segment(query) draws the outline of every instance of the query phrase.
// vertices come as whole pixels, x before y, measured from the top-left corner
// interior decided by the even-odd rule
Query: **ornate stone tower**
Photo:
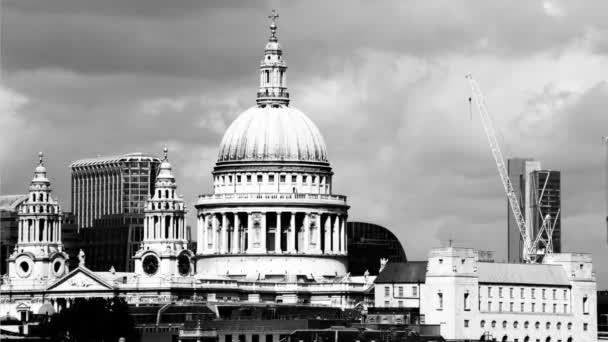
[[[264,57],[260,65],[260,85],[256,103],[261,104],[289,104],[289,94],[286,87],[286,71],[287,67],[285,62],[282,58],[282,50],[276,35],[277,27],[276,20],[279,16],[274,10],[270,16],[271,22],[270,28],[271,32],[270,38],[265,47]]]
[[[66,262],[69,257],[63,250],[63,245],[61,239],[61,209],[57,200],[51,197],[50,181],[47,177],[46,170],[43,164],[43,154],[39,152],[39,164],[36,168],[29,190],[29,198],[19,207],[18,240],[14,252],[9,258],[9,277],[16,280],[50,279],[63,277],[69,271]]]
[[[185,207],[183,199],[176,194],[176,184],[171,165],[168,160],[168,149],[164,148],[164,158],[160,166],[155,185],[155,192],[146,204],[144,224],[144,236],[141,248],[134,257],[135,261],[135,272],[145,277],[187,276],[191,274],[193,268],[191,261],[193,253],[187,249],[187,233],[185,223]]]

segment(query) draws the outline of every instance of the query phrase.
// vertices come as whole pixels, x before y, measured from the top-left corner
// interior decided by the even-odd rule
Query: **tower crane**
[[[473,98],[477,106],[484,129],[505,191],[523,243],[522,258],[524,262],[531,263],[539,262],[542,255],[552,253],[552,234],[554,226],[550,226],[550,215],[546,215],[543,219],[542,226],[533,242],[527,228],[526,221],[520,208],[516,193],[509,178],[507,168],[496,135],[494,128],[489,116],[479,85],[470,74],[466,76],[470,86]],[[546,248],[538,248],[542,242]]]

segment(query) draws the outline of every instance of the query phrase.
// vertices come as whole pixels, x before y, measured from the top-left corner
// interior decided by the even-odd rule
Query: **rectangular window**
[[[545,300],[546,298],[546,289],[542,289],[542,299]]]
[[[398,303],[398,307],[403,307],[404,302],[401,300],[399,300]]]
[[[226,336],[225,334],[225,342],[232,342],[232,335],[227,334]]]
[[[251,183],[252,181],[252,176],[248,174],[247,176],[246,174],[246,179],[247,183]]]
[[[583,330],[586,331],[588,330],[588,323],[584,323],[583,326]]]
[[[514,297],[514,290],[515,289],[511,288],[509,290],[509,295],[512,300]]]
[[[281,183],[285,183],[286,181],[286,175],[280,175],[280,179],[279,177]]]
[[[464,310],[466,311],[470,311],[470,296],[468,291],[464,293]]]
[[[566,300],[567,300],[567,290],[563,290],[563,299]]]
[[[531,290],[531,298],[534,299],[535,299],[535,290],[533,287]]]
[[[384,296],[386,297],[390,296],[390,288],[389,286],[385,286],[384,291]]]
[[[469,320],[464,320],[464,327],[467,328],[469,327]]]
[[[514,311],[514,303],[512,302],[510,302],[509,307],[509,311],[512,312]]]
[[[418,295],[418,290],[417,286],[413,286],[412,289],[412,295],[415,297],[419,296]]]
[[[546,311],[546,303],[542,303],[542,312],[545,313]]]
[[[503,302],[499,302],[499,312],[502,312],[503,310]]]
[[[265,342],[273,342],[273,335],[271,334],[267,334],[265,337]]]
[[[492,287],[488,287],[488,298],[492,298],[492,294],[491,293]]]
[[[232,184],[232,175],[229,175],[228,178],[228,183],[231,184]]]
[[[588,315],[589,313],[589,309],[588,298],[589,297],[585,296],[583,298],[583,314]]]
[[[535,303],[531,303],[531,312],[535,312]]]
[[[524,304],[522,301],[520,304],[520,312],[524,312],[525,306],[524,308]]]
[[[520,298],[523,299],[524,299],[524,288],[520,288]]]
[[[553,304],[553,313],[556,313],[557,311],[557,304]]]
[[[303,177],[303,182],[304,184],[308,183],[308,176],[306,175],[304,176]]]
[[[389,307],[390,306],[389,301],[385,301],[384,304],[385,307]]]
[[[499,298],[502,298],[503,296],[503,288],[501,287],[499,287]]]
[[[440,292],[437,293],[438,301],[438,310],[442,310],[443,308],[443,294]]]
[[[403,297],[404,296],[403,291],[403,286],[399,286],[398,289],[398,291],[399,297]]]
[[[488,301],[487,305],[487,309],[488,311],[492,311],[492,301]]]
[[[297,181],[297,175],[292,175],[291,180],[292,183],[296,183]]]
[[[259,335],[255,334],[252,335],[252,340],[250,341],[255,342],[259,342]]]
[[[242,182],[242,178],[241,175],[237,175],[237,183],[241,184],[240,183]],[[227,336],[229,336],[228,334]]]
[[[274,176],[275,175],[271,174],[269,175],[268,176],[268,182],[270,183],[274,183]]]
[[[563,307],[563,313],[567,313],[568,311],[568,304],[564,304]]]
[[[257,181],[258,183],[262,183],[263,181],[263,175],[259,174],[258,176],[257,174]]]
[[[552,290],[553,294],[553,300],[556,300],[557,298],[557,290],[555,289]]]

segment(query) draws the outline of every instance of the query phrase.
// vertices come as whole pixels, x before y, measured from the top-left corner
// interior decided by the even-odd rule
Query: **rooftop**
[[[385,267],[375,280],[375,284],[382,283],[424,283],[426,277],[427,261],[414,261],[412,262],[388,262]]]
[[[498,263],[487,263],[481,262],[477,264],[479,279],[479,283],[492,283],[496,284],[500,283],[561,286],[569,286],[570,284],[564,268],[560,265],[532,264]]]
[[[71,163],[69,167],[72,168],[76,167],[89,166],[100,165],[120,162],[125,161],[140,161],[145,160],[158,162],[162,161],[155,155],[138,152],[119,155],[103,156],[92,158],[87,158],[78,160]]]
[[[28,198],[28,194],[15,194],[11,195],[1,195],[0,198],[0,210],[9,211],[16,211],[18,206],[22,203]]]

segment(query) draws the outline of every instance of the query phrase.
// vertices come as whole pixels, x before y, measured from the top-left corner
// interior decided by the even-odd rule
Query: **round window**
[[[158,259],[154,256],[152,255],[148,255],[143,259],[142,263],[143,271],[148,275],[153,275],[157,272],[159,267],[159,263]]]
[[[30,268],[29,265],[29,263],[25,261],[22,261],[20,264],[20,268],[23,273],[28,273]]]
[[[180,254],[177,261],[178,261],[178,271],[180,275],[185,276],[189,275],[190,273],[190,259],[187,254],[183,253],[181,254]]]
[[[61,276],[63,272],[64,268],[64,264],[62,260],[58,259],[53,262],[53,271],[56,276]]]
[[[32,263],[30,259],[26,257],[18,259],[17,262],[17,273],[19,277],[25,278],[29,276],[32,272],[33,271],[33,267]]]

